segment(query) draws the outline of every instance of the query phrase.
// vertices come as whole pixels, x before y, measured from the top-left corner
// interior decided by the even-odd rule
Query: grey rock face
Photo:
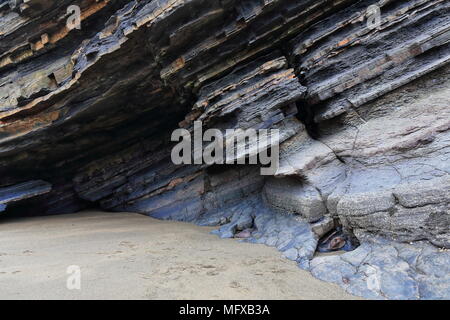
[[[448,133],[447,129],[449,116],[443,97],[449,97],[449,90],[436,88],[434,97],[429,97],[428,89],[434,86],[437,75],[422,78],[418,83],[397,92],[365,110],[366,123],[361,123],[354,137],[355,146],[349,151],[341,142],[348,133],[328,136],[323,139],[348,163],[347,178],[342,189],[329,196],[336,205],[336,213],[354,232],[369,231],[387,236],[395,240],[409,241],[427,239],[439,246],[449,247],[449,218],[450,200],[449,179],[448,155]],[[410,91],[418,87],[422,88],[413,92],[417,101],[404,103],[399,102],[399,97],[405,99]],[[395,105],[395,111],[379,116],[381,105],[384,101],[383,109]],[[431,107],[430,113],[424,113],[421,109],[426,100]],[[440,81],[450,83],[448,76],[440,76]]]
[[[349,293],[370,298],[379,299],[447,299],[450,286],[449,269],[450,251],[442,251],[424,242],[411,245],[379,240],[372,238],[366,241],[355,251],[336,256],[324,256],[313,259],[311,263],[311,271],[314,276],[322,280],[334,282],[342,286]],[[424,270],[421,263],[427,266]],[[435,288],[431,289],[434,284]]]
[[[251,217],[247,226],[251,226],[253,230],[250,237],[244,240],[253,243],[264,244],[270,246],[275,247],[287,258],[305,266],[306,269],[316,250],[317,244],[317,238],[313,232],[311,227],[306,220],[294,215],[288,214],[281,214],[273,210],[268,206],[263,204],[265,201],[258,196],[256,196],[240,201],[242,202],[226,210],[233,213],[230,216],[231,221],[212,232],[223,238],[231,238],[235,237],[239,238],[240,221],[246,220]],[[216,214],[212,213],[201,217],[196,223],[203,225],[205,220],[209,220],[208,216],[213,216]]]
[[[334,220],[329,217],[325,217],[312,225],[312,230],[317,237],[320,238],[324,237],[324,236],[335,228],[335,224]]]
[[[258,198],[249,198],[230,209],[233,214],[232,222],[212,232],[224,238],[237,237],[237,221],[251,210],[254,218],[252,236],[244,241],[276,247],[285,258],[297,262],[299,267],[310,271],[315,277],[324,281],[336,283],[345,289],[348,293],[372,299],[387,299],[406,300],[429,299],[448,299],[450,291],[450,251],[438,248],[425,241],[416,242],[411,244],[397,242],[367,234],[360,235],[361,245],[356,249],[346,253],[337,253],[333,255],[315,255],[317,244],[317,237],[312,230],[312,226],[303,218],[296,215],[284,214],[272,210],[270,205],[262,205],[263,201]]]
[[[446,102],[450,96],[448,70],[443,73],[435,73],[390,94],[376,102],[362,107],[358,113],[349,111],[341,120],[352,125],[336,128],[320,125],[323,134],[316,142],[306,136],[299,135],[282,145],[282,158],[278,178],[266,182],[265,191],[272,190],[274,205],[279,205],[288,211],[302,213],[312,207],[317,208],[318,216],[326,215],[340,220],[345,227],[357,234],[367,231],[401,241],[411,241],[427,239],[439,247],[449,247],[450,205],[448,146],[449,113]],[[299,205],[293,211],[290,197]],[[431,107],[425,113],[422,107],[425,103]],[[322,206],[314,205],[318,201],[322,202]],[[282,197],[275,197],[279,192]]]
[[[29,0],[12,9],[6,1],[0,1],[0,211],[6,215],[17,205],[40,208],[41,213],[75,212],[93,204],[107,210],[136,212],[162,219],[178,220],[219,227],[217,235],[230,238],[252,229],[250,241],[277,247],[284,255],[320,278],[340,284],[352,293],[372,298],[412,299],[449,297],[447,258],[450,240],[450,2],[441,0],[355,1],[302,0],[246,1],[167,0],[57,1]],[[280,129],[280,138],[271,144],[280,144],[280,166],[274,177],[261,177],[259,165],[175,165],[171,160],[171,133],[180,127],[192,132],[194,121],[203,121],[203,129]],[[356,251],[339,256],[313,258],[319,240],[339,225],[363,243]],[[66,19],[68,5],[79,5],[82,12],[81,30],[67,30]],[[374,27],[366,21],[370,5],[380,6],[380,24]],[[232,160],[245,160],[249,152],[238,152]]]
[[[327,211],[321,195],[315,188],[304,183],[288,178],[279,179],[271,178],[266,183],[264,189],[264,194],[270,204],[274,207],[282,211],[300,215],[307,219],[310,222],[315,222],[323,218]]]

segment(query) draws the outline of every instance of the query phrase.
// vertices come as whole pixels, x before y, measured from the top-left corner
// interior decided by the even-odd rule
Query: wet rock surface
[[[49,193],[52,188],[51,184],[47,183],[48,182],[37,180],[39,181],[30,181],[12,186],[0,188],[0,211],[4,211],[10,205],[18,202]]]
[[[440,248],[450,248],[450,2],[443,0],[350,1],[306,0],[299,1],[219,0],[83,0],[66,1],[18,0],[14,8],[5,0],[0,0],[0,210],[3,215],[26,211],[48,214],[75,212],[90,206],[110,211],[131,211],[166,220],[176,220],[220,227],[216,234],[274,246],[319,278],[343,285],[349,292],[371,298],[413,299],[449,298],[447,256]],[[235,165],[249,155],[245,152],[233,154],[234,165],[175,165],[171,160],[171,133],[180,127],[192,132],[195,121],[203,121],[203,129],[280,129],[280,138],[271,144],[280,144],[280,166],[274,177],[261,176],[259,165]],[[80,7],[80,28],[70,29],[67,25],[69,4]],[[355,248],[350,239],[357,239],[361,245],[354,251],[331,257],[315,257],[315,252]],[[378,26],[371,26],[368,8],[376,4],[381,12]],[[339,227],[342,233],[327,239]]]
[[[449,275],[450,251],[439,249],[425,242],[419,242],[412,244],[398,243],[370,237],[363,241],[361,245],[354,251],[335,256],[323,256],[313,259],[311,263],[311,273],[317,278],[338,284],[344,288],[348,293],[373,299],[400,299],[404,300],[427,299],[439,299],[448,298],[450,293],[450,279]]]
[[[250,199],[244,204],[240,204],[228,209],[228,219],[222,221],[223,225],[212,233],[224,238],[244,238],[246,242],[262,244],[277,248],[285,258],[297,262],[299,267],[311,272],[313,276],[321,280],[338,284],[349,293],[371,299],[415,300],[422,299],[448,299],[450,295],[450,250],[436,247],[425,241],[420,241],[412,243],[401,243],[366,234],[359,237],[361,243],[357,244],[337,230],[337,237],[342,237],[342,245],[326,252],[337,251],[332,255],[316,254],[321,248],[317,235],[312,231],[312,226],[306,220],[291,214],[280,214],[262,205],[262,199]],[[204,217],[195,223],[202,224],[219,224],[217,215],[208,217]],[[244,220],[248,221],[252,228],[241,231],[242,226],[238,223]]]

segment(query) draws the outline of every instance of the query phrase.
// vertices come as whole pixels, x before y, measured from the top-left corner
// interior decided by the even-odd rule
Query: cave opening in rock
[[[345,0],[212,1],[200,0],[159,1],[29,0],[12,9],[5,0],[0,3],[0,220],[78,212],[85,210],[116,212],[131,217],[125,212],[213,227],[217,236],[276,247],[284,256],[321,279],[339,284],[353,294],[379,298],[423,298],[448,295],[448,253],[437,247],[450,248],[449,187],[449,107],[450,69],[449,2],[440,0],[357,1]],[[271,176],[262,176],[258,165],[175,164],[171,158],[173,130],[194,131],[196,122],[202,122],[204,130],[280,130],[279,141],[267,147],[279,146],[279,168]],[[67,27],[67,6],[79,4],[81,29]],[[380,15],[377,27],[368,22],[368,13],[373,6]],[[354,252],[340,255],[317,254],[342,249]],[[373,285],[380,278],[388,279],[386,286]]]

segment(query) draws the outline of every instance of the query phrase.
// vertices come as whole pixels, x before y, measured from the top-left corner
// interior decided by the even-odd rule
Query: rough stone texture
[[[450,295],[450,252],[441,250],[427,243],[419,242],[413,245],[400,243],[396,243],[371,237],[367,239],[354,251],[342,255],[317,257],[311,261],[311,271],[314,276],[323,280],[339,284],[349,293],[374,299],[401,299],[405,300],[426,299],[441,299]]]
[[[8,187],[0,188],[0,211],[6,210],[7,206],[18,202],[45,194],[49,192],[52,188],[51,184],[44,181],[30,181],[28,182],[22,183]]]
[[[110,211],[133,211],[159,218],[221,226],[217,233],[223,237],[242,237],[249,241],[275,246],[286,256],[318,277],[341,284],[351,293],[376,298],[450,298],[448,275],[448,253],[437,248],[450,248],[450,88],[450,2],[443,0],[330,1],[326,0],[105,0],[19,1],[12,10],[6,0],[0,0],[0,198],[13,200],[24,182],[42,180],[49,184],[22,188],[18,201],[0,200],[2,214],[31,210],[48,214],[77,211],[92,205]],[[192,132],[195,120],[203,120],[203,129],[280,129],[281,156],[280,167],[274,177],[262,177],[258,165],[175,165],[170,161],[172,130],[183,127]],[[339,256],[312,258],[320,239],[341,224],[347,234],[356,236],[362,244],[356,251]],[[68,5],[81,6],[81,30],[66,28]],[[379,28],[367,28],[367,7],[378,3],[382,12]],[[246,158],[246,151],[235,154],[234,161]]]
[[[259,197],[250,197],[245,201],[227,209],[227,215],[212,215],[208,214],[195,222],[201,225],[213,225],[222,224],[221,228],[212,232],[223,238],[231,238],[236,237],[236,232],[249,228],[254,228],[250,238],[245,240],[253,243],[264,244],[275,247],[282,252],[284,257],[297,262],[302,269],[309,269],[309,262],[313,257],[316,250],[318,240],[309,223],[305,220],[290,214],[280,214],[271,210],[268,206],[263,204],[264,200]],[[224,219],[225,220],[215,220],[213,219]]]
[[[312,225],[312,230],[317,237],[320,238],[324,237],[327,234],[334,229],[336,224],[334,220],[329,217],[324,217],[324,218],[313,224]]]
[[[449,225],[450,221],[449,154],[449,134],[450,116],[448,106],[450,94],[448,90],[450,68],[446,67],[442,76],[432,74],[374,104],[370,104],[359,113],[366,119],[364,123],[323,138],[324,143],[331,147],[341,159],[346,162],[346,180],[329,197],[328,208],[356,233],[360,231],[369,231],[386,236],[394,240],[410,241],[428,239],[438,246],[450,247]],[[354,142],[350,150],[345,142]],[[427,108],[425,113],[423,108],[426,102]]]

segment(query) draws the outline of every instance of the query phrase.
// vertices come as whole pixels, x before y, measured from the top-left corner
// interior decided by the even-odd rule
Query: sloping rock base
[[[450,298],[450,182],[450,1],[440,0],[298,0],[63,0],[57,1],[19,0],[11,8],[10,1],[0,0],[0,214],[45,214],[70,213],[92,207],[108,211],[130,211],[165,219],[220,226],[216,234],[277,247],[287,257],[319,278],[340,284],[350,293],[370,298],[409,299]],[[171,159],[173,130],[182,128],[194,133],[197,121],[201,121],[204,129],[280,129],[280,136],[263,146],[280,146],[280,166],[273,176],[262,176],[260,165],[240,163],[248,154],[236,149],[229,164],[175,165]],[[70,28],[67,23],[73,13],[68,6],[79,6],[80,28]],[[344,254],[327,256],[315,252],[346,250]]]
[[[359,237],[360,245],[354,250],[345,253],[339,252],[332,255],[315,255],[319,239],[319,235],[313,231],[315,226],[298,216],[290,214],[281,214],[272,210],[264,205],[264,200],[256,197],[248,199],[223,211],[208,214],[193,221],[198,225],[209,226],[221,225],[213,233],[223,238],[245,237],[243,241],[276,247],[286,258],[297,262],[299,267],[310,272],[318,279],[338,284],[351,294],[372,299],[400,299],[404,300],[427,299],[441,299],[450,297],[450,251],[438,248],[425,241],[419,241],[412,243],[401,243],[370,235],[363,235]]]

